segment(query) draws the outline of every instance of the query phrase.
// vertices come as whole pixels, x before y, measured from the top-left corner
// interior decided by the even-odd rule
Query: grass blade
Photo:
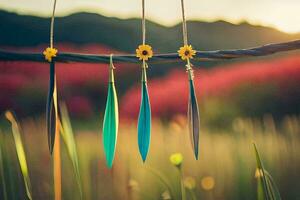
[[[162,182],[160,183],[164,183],[162,184],[166,187],[170,194],[171,199],[172,199],[176,196],[174,196],[174,192],[169,181],[168,180],[160,171],[153,169],[155,168],[147,167],[148,170]]]
[[[195,93],[194,84],[193,80],[189,80],[189,87],[190,89],[188,109],[188,123],[191,141],[194,152],[195,157],[196,161],[198,159],[199,143],[200,122],[199,112],[196,94]]]
[[[114,67],[112,61],[112,57],[111,55],[110,60],[109,78],[108,93],[103,123],[103,142],[105,155],[108,167],[110,168],[112,167],[115,154],[116,145],[118,132],[119,117],[118,108],[118,102],[114,81],[114,76],[113,71]]]
[[[261,174],[260,176],[262,181],[265,200],[271,200],[270,197],[269,191],[267,186],[267,182],[265,177],[264,170],[260,156],[255,143],[253,143],[256,159],[257,168]]]
[[[261,169],[260,171],[257,167],[255,174],[255,178],[257,179],[257,200],[263,200],[265,199],[264,194],[263,182],[261,174]]]
[[[146,70],[144,67],[142,70],[142,81],[141,102],[139,115],[138,122],[138,139],[139,151],[141,155],[143,161],[145,162],[148,152],[150,143],[151,125],[151,110],[149,97],[147,85],[146,76]]]
[[[264,170],[267,182],[268,188],[271,194],[272,198],[272,199],[277,200],[281,200],[280,192],[279,192],[278,188],[275,183],[272,177],[268,171]]]
[[[3,195],[4,200],[8,200],[8,195],[7,184],[5,179],[4,166],[4,160],[2,152],[2,147],[3,149],[2,143],[3,139],[1,131],[0,132],[0,136],[1,134],[0,140],[1,138],[0,143],[0,173],[1,177],[0,175],[1,183],[2,187]]]
[[[55,135],[56,133],[54,146],[53,153],[54,153],[53,158],[53,165],[54,185],[54,192],[55,200],[61,200],[62,191],[61,174],[61,164],[60,145],[60,135],[59,128],[60,126],[58,118],[56,118],[56,128]]]
[[[259,177],[261,180],[263,187],[264,195],[265,200],[281,200],[280,194],[278,189],[270,174],[264,169],[260,156],[255,143],[253,143],[255,152],[257,165],[257,169],[259,170]]]
[[[61,124],[60,128],[63,140],[67,148],[68,154],[72,162],[73,167],[76,179],[80,194],[81,200],[82,198],[82,191],[81,178],[79,168],[78,156],[77,151],[75,139],[70,120],[66,105],[63,103],[61,103],[59,109],[60,107]]]
[[[24,182],[28,199],[32,200],[31,187],[30,179],[27,165],[25,153],[22,141],[18,124],[13,114],[9,111],[8,110],[5,114],[6,117],[10,122],[12,126],[12,131],[16,149],[17,154]]]

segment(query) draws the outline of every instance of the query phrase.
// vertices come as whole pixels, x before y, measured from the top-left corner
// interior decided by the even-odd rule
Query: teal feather
[[[110,168],[112,167],[115,154],[116,145],[118,132],[119,117],[118,108],[118,103],[116,91],[114,81],[112,60],[111,59],[110,78],[110,79],[108,87],[108,93],[105,112],[104,116],[103,127],[103,140],[104,150],[108,167]]]
[[[200,122],[199,112],[197,98],[194,87],[194,83],[193,80],[189,80],[189,95],[188,114],[188,123],[190,135],[194,153],[196,159],[198,159],[199,143]]]
[[[143,68],[142,73],[142,79],[141,98],[141,102],[139,115],[138,122],[138,141],[139,151],[143,161],[145,162],[148,152],[150,143],[151,125],[151,108],[150,104],[148,91],[146,79],[146,70],[147,69]]]

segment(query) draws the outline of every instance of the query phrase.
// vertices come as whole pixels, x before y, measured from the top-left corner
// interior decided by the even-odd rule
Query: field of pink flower
[[[298,87],[300,83],[300,59],[298,55],[261,61],[243,62],[219,66],[209,69],[200,69],[195,66],[195,85],[201,110],[206,108],[206,104],[216,101],[224,105],[234,104],[234,109],[244,115],[251,114],[248,104],[260,115],[267,113],[282,116],[288,114],[299,113],[300,92]],[[58,87],[60,99],[66,101],[72,116],[89,118],[103,111],[106,98],[108,75],[108,68],[106,64],[73,63],[58,63],[57,68]],[[0,62],[0,88],[2,92],[0,98],[0,112],[11,108],[24,115],[29,114],[33,107],[36,113],[43,113],[47,93],[48,81],[48,65],[40,63],[28,62]],[[172,71],[161,77],[150,78],[148,83],[153,116],[158,117],[169,118],[175,115],[186,113],[188,93],[187,75],[183,67],[179,69],[179,62]],[[121,117],[128,118],[136,118],[138,113],[140,89],[139,78],[140,74],[138,65],[116,64],[116,82],[119,95],[120,111]],[[57,46],[62,51],[75,51],[85,53],[104,53],[111,49],[97,45],[76,46],[61,44]],[[19,51],[27,50],[36,52],[44,47],[40,47],[19,49]],[[150,71],[160,66],[149,67]]]

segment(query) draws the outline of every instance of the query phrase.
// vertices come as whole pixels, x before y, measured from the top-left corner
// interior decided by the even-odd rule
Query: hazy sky
[[[185,0],[186,8],[187,18],[192,19],[196,19],[208,21],[213,21],[219,19],[223,19],[235,23],[245,20],[253,24],[267,25],[275,27],[283,31],[290,32],[300,32],[300,0]],[[141,10],[141,0],[57,0],[57,15],[65,15],[77,11],[90,11],[100,13],[107,16],[114,16],[122,18],[139,17]],[[181,17],[180,8],[180,0],[146,0],[146,12],[147,18],[165,25],[172,25],[180,21]],[[0,8],[27,14],[27,13],[45,16],[49,16],[52,8],[53,0],[0,0]]]

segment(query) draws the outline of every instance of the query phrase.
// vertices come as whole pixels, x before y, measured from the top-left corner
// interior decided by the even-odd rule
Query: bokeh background
[[[195,62],[195,85],[199,103],[201,119],[200,156],[199,161],[194,161],[188,135],[186,118],[188,95],[188,79],[185,69],[184,63],[151,63],[148,70],[149,80],[148,84],[153,116],[152,142],[147,162],[143,165],[138,153],[136,126],[140,99],[140,65],[115,63],[116,86],[119,99],[120,119],[120,127],[116,158],[113,170],[106,169],[101,138],[102,119],[105,106],[108,77],[108,64],[66,63],[57,65],[57,76],[59,100],[65,102],[70,114],[77,145],[83,186],[83,199],[161,199],[166,198],[164,185],[149,171],[149,167],[157,170],[166,176],[176,190],[176,194],[180,197],[180,185],[176,170],[169,162],[169,154],[180,151],[184,156],[183,172],[185,176],[192,176],[196,181],[195,193],[198,199],[256,199],[255,160],[252,148],[252,141],[256,141],[267,169],[273,176],[284,199],[299,199],[300,176],[298,171],[300,166],[300,148],[299,144],[300,124],[300,58],[299,50],[260,58],[242,59],[226,61]],[[300,38],[300,17],[298,13],[300,2],[295,0],[282,1],[258,0],[253,1],[221,0],[208,1],[186,0],[186,10],[188,21],[189,41],[196,50],[237,49],[293,40]],[[136,48],[141,41],[140,1],[100,0],[66,0],[58,1],[54,35],[56,48],[61,52],[75,52],[101,54],[134,53]],[[45,125],[45,110],[49,71],[48,64],[29,62],[0,62],[0,114],[8,109],[13,110],[20,120],[23,132],[22,136],[27,155],[34,199],[52,199],[53,189],[51,158],[47,150],[47,139]],[[48,46],[49,40],[50,15],[53,1],[21,0],[1,0],[0,5],[0,48],[20,52],[41,52]],[[175,52],[182,44],[180,1],[170,0],[166,1],[153,0],[146,2],[147,28],[147,43],[153,47],[155,53]],[[4,174],[12,176],[17,186],[13,190],[18,192],[11,199],[19,199],[24,189],[11,139],[9,125],[1,114],[0,128],[11,163]],[[63,178],[63,199],[79,199],[78,189],[73,176],[71,162],[66,153],[66,149],[62,148]],[[204,187],[207,179],[214,182],[212,187]]]

